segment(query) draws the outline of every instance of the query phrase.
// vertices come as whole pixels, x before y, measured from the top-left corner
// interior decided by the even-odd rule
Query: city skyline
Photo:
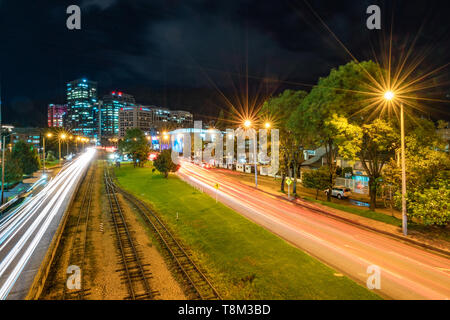
[[[282,319],[279,313],[300,314],[305,305],[318,315],[330,301],[405,300],[441,300],[443,308],[450,298],[450,1],[436,0],[313,0],[135,0],[23,1],[0,0],[0,178],[0,300],[78,300],[107,301],[113,312],[118,300],[149,300],[139,304],[170,319]],[[387,303],[377,302],[377,311],[387,312]],[[336,308],[348,316],[348,308]],[[123,302],[119,307],[130,315]],[[45,301],[46,308],[57,306]]]
[[[390,15],[383,13],[382,30],[369,30],[365,27],[366,7],[364,3],[346,3],[317,2],[308,7],[307,2],[286,1],[273,8],[266,2],[259,2],[257,7],[253,1],[208,4],[199,2],[177,5],[156,1],[149,4],[138,0],[134,6],[123,1],[80,1],[83,14],[81,31],[70,32],[65,27],[65,6],[44,1],[30,5],[29,12],[42,12],[38,15],[25,14],[18,16],[17,2],[2,1],[0,25],[2,30],[13,30],[3,36],[5,49],[0,53],[3,63],[0,74],[4,123],[41,126],[46,122],[46,106],[50,103],[60,104],[65,102],[65,81],[85,77],[99,81],[99,96],[106,94],[113,88],[118,88],[139,98],[144,104],[185,110],[208,117],[217,116],[220,108],[226,108],[226,103],[219,90],[236,105],[235,95],[243,95],[247,71],[251,97],[257,94],[262,86],[262,101],[273,92],[277,93],[287,88],[310,90],[328,70],[351,60],[346,48],[359,60],[374,59],[371,46],[377,51],[384,39],[388,37],[392,24]],[[383,11],[394,15],[393,28],[394,51],[406,50],[417,35],[416,48],[419,53],[431,48],[437,53],[427,67],[438,67],[448,62],[449,42],[445,12],[448,12],[448,2],[434,1],[428,4],[418,1],[399,1],[397,5],[386,1],[375,1]],[[447,72],[441,72],[441,86],[432,96],[443,99],[450,91]],[[429,111],[436,117],[448,117],[441,103]],[[36,110],[36,117],[28,119],[22,115]],[[116,20],[124,22],[118,30],[112,27]],[[24,85],[26,79],[40,79]],[[129,23],[129,14],[133,12],[133,23]],[[432,47],[435,41],[440,43],[438,47]],[[197,17],[194,24],[189,17]],[[420,23],[415,18],[424,16]],[[27,42],[32,43],[32,48],[27,48]],[[280,57],[274,64],[273,56]],[[320,19],[326,22],[327,29]]]

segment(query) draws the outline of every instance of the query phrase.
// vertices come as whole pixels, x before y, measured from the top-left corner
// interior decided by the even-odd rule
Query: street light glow
[[[67,135],[66,137],[66,133],[65,135],[64,133],[60,135],[60,138],[64,140],[65,138],[66,140]]]
[[[385,92],[384,97],[386,100],[391,101],[393,98],[394,100],[395,95],[394,92],[390,91],[386,91],[388,92]]]
[[[251,125],[252,124],[250,120],[245,120],[244,125],[246,128],[249,128]]]
[[[271,124],[268,122],[265,123],[265,128],[268,129],[271,127]]]

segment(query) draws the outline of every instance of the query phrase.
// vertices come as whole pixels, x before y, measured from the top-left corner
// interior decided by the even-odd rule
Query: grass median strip
[[[151,167],[135,168],[131,165],[123,165],[121,169],[116,167],[115,172],[120,185],[151,205],[182,241],[192,252],[195,258],[207,272],[209,277],[225,299],[379,299],[377,295],[346,277],[337,277],[335,271],[261,227],[250,221],[234,211],[195,189],[175,176],[164,179],[157,171],[153,172]]]

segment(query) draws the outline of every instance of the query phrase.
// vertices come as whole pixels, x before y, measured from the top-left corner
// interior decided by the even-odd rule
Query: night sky
[[[112,90],[120,90],[135,95],[137,102],[189,110],[197,116],[216,116],[221,108],[226,108],[226,100],[235,103],[243,96],[248,73],[249,85],[249,99],[254,106],[272,94],[287,88],[310,90],[320,76],[326,76],[331,68],[347,63],[352,59],[320,20],[319,17],[358,60],[373,59],[372,47],[378,53],[384,38],[388,38],[392,20],[394,24],[393,39],[395,52],[407,49],[417,35],[415,51],[418,55],[428,52],[423,63],[416,72],[421,74],[450,62],[450,1],[351,1],[297,0],[293,1],[171,0],[122,0],[44,1],[0,0],[0,71],[2,90],[3,122],[23,126],[45,126],[47,103],[65,103],[65,82],[82,77],[86,77],[99,83],[100,96]],[[366,9],[371,3],[380,5],[383,19],[381,32],[366,29]],[[66,7],[72,4],[78,4],[82,10],[81,30],[69,31],[66,27]],[[436,82],[441,85],[427,93],[441,99],[450,91],[449,79],[450,67],[436,73]],[[445,113],[437,113],[434,105],[433,117],[448,118],[449,105],[440,103],[438,108]]]

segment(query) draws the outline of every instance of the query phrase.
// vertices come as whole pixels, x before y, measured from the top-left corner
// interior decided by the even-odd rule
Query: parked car
[[[336,187],[333,187],[331,192],[331,196],[336,197],[341,200],[342,199],[347,198],[351,196],[351,189],[350,189],[346,187],[338,186],[334,186]],[[328,188],[327,190],[323,191],[327,194],[328,194],[329,190]]]

